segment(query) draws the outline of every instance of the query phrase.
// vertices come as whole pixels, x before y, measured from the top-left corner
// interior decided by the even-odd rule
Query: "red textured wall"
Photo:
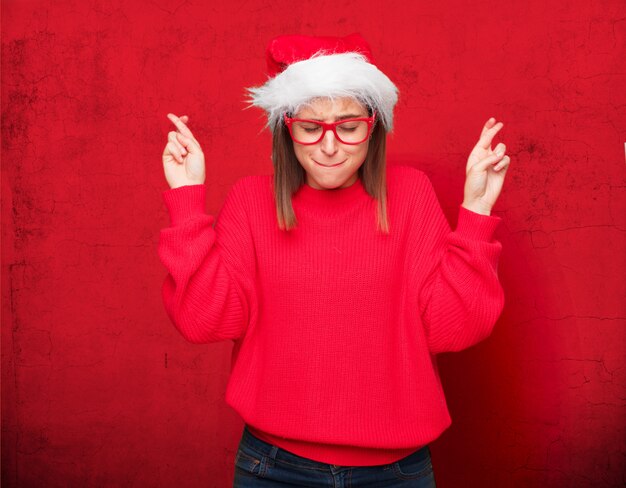
[[[494,116],[506,124],[496,140],[505,142],[512,162],[494,214],[504,218],[496,237],[504,244],[499,270],[506,294],[505,310],[491,337],[473,348],[438,358],[454,424],[431,446],[438,487],[614,487],[624,483],[624,373],[626,189],[624,155],[626,136],[625,10],[623,1],[426,2],[320,1],[303,4],[285,0],[235,2],[3,1],[2,6],[2,480],[4,487],[131,486],[229,487],[243,422],[224,402],[232,343],[196,345],[185,342],[166,317],[160,294],[165,271],[156,254],[159,230],[169,223],[160,193],[167,188],[160,158],[170,126],[165,113],[187,114],[207,157],[208,212],[216,213],[233,181],[246,174],[270,174],[270,140],[260,110],[243,110],[243,87],[264,83],[264,47],[271,37],[284,33],[343,35],[359,31],[370,41],[379,65],[401,89],[395,132],[389,141],[389,158],[422,168],[431,178],[452,225],[462,196],[466,159],[488,117]]]

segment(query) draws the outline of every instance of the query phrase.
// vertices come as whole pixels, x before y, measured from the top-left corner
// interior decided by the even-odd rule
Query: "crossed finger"
[[[182,119],[188,120],[188,116],[183,116],[180,118],[173,114],[169,113],[168,112],[167,116],[174,124],[178,130],[173,134],[177,134],[176,139],[184,146],[189,147],[193,147],[193,151],[201,151],[200,145]]]
[[[490,150],[491,144],[493,139],[499,130],[503,128],[503,123],[499,122],[495,123],[495,118],[491,117],[486,123],[482,130],[480,138],[478,142],[478,146],[486,150]]]
[[[180,118],[173,114],[169,113],[168,112],[167,116],[174,124],[182,135],[191,139],[197,142],[194,137],[192,133],[186,125]]]

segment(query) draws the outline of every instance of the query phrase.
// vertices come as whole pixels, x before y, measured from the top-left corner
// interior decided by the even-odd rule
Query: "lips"
[[[322,164],[314,160],[314,162],[318,165],[325,167],[335,167],[340,165],[344,163],[345,161],[345,160],[338,163],[332,164]]]

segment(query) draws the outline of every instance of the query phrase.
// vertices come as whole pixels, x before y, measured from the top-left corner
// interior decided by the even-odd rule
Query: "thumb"
[[[503,158],[503,155],[495,153],[489,156],[488,156],[474,165],[471,169],[472,170],[480,172],[487,171],[490,166],[492,166]]]

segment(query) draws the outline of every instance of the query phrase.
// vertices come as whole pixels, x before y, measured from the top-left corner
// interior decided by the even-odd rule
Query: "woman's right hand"
[[[205,159],[201,147],[187,126],[188,118],[187,116],[178,117],[168,112],[167,116],[177,128],[177,130],[168,132],[168,141],[165,147],[162,157],[165,176],[168,183],[171,189],[187,185],[195,185],[204,183],[206,178],[205,171]]]

